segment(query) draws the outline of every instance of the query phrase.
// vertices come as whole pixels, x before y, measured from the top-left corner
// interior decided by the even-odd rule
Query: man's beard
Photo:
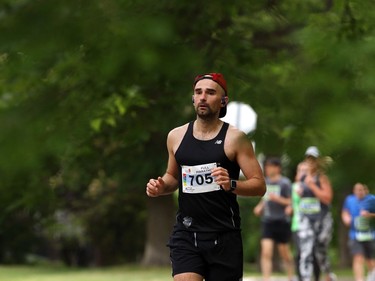
[[[202,119],[205,120],[209,120],[216,119],[217,117],[217,113],[213,112],[210,108],[207,108],[207,110],[203,112],[200,112],[199,108],[197,108],[196,111],[197,116]]]

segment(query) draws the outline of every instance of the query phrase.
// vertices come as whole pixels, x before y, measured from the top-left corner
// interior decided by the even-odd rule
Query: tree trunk
[[[341,222],[340,221],[338,235],[339,249],[338,254],[339,252],[339,266],[343,268],[345,268],[350,267],[351,263],[351,255],[348,248],[348,230],[346,226]]]
[[[335,193],[335,199],[338,203],[337,206],[341,206],[339,210],[336,210],[335,216],[338,221],[337,232],[338,249],[339,261],[339,266],[343,268],[351,267],[351,255],[348,246],[348,241],[349,237],[348,234],[349,228],[344,225],[341,218],[341,209],[347,196],[352,193],[352,188],[349,184],[347,187],[343,187],[340,192]]]
[[[148,214],[146,240],[144,255],[142,261],[142,265],[153,266],[170,265],[169,249],[166,245],[170,236],[175,219],[175,207],[173,194],[156,198],[148,198]]]

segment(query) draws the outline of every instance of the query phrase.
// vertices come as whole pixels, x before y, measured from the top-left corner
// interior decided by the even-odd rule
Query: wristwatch
[[[232,180],[231,178],[230,183],[230,192],[233,192],[237,187],[237,181],[236,180]]]

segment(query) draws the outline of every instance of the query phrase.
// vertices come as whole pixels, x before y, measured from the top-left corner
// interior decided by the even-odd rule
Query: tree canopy
[[[144,188],[147,179],[164,172],[166,164],[165,140],[169,130],[195,117],[190,100],[194,75],[207,72],[222,72],[227,79],[229,98],[250,104],[258,114],[257,130],[251,137],[256,141],[256,152],[268,155],[284,155],[288,161],[286,173],[293,178],[295,165],[300,161],[307,146],[316,144],[325,155],[330,155],[335,161],[330,173],[338,199],[349,192],[354,182],[361,181],[372,187],[375,182],[371,170],[375,156],[374,105],[375,71],[371,66],[375,59],[375,48],[373,2],[368,0],[250,1],[204,1],[196,4],[190,1],[110,0],[59,0],[54,1],[6,0],[0,2],[0,153],[0,203],[3,208],[0,217],[1,239],[7,241],[16,236],[1,252],[12,253],[3,260],[22,261],[28,253],[45,248],[45,239],[60,239],[61,248],[66,247],[70,233],[61,226],[61,213],[65,219],[73,216],[69,226],[79,225],[83,230],[74,236],[81,247],[93,244],[97,262],[102,264],[137,259],[143,250],[147,215]],[[17,234],[20,226],[24,235]],[[339,209],[340,199],[334,205]]]

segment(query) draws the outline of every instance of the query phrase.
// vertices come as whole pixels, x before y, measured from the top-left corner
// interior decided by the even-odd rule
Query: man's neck
[[[199,118],[198,117],[194,124],[194,136],[199,139],[204,140],[208,140],[214,138],[218,133],[223,123],[220,119],[213,119],[207,120]]]

